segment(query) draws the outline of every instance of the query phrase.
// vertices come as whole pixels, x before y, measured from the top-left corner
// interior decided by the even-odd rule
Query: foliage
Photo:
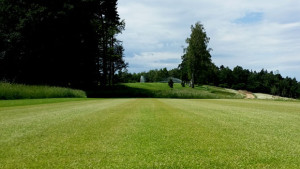
[[[66,88],[59,87],[41,86],[28,85],[16,84],[7,83],[1,82],[0,85],[0,100],[23,99],[27,99],[48,98],[86,98],[86,94],[84,91]]]
[[[186,53],[182,57],[187,57],[182,60],[187,62],[181,65],[183,66],[187,66],[187,71],[189,79],[192,79],[192,88],[194,88],[194,83],[198,84],[202,83],[203,85],[208,77],[208,69],[212,63],[211,62],[211,57],[210,53],[209,53],[211,49],[208,49],[209,37],[207,37],[205,30],[203,26],[200,22],[196,22],[195,26],[191,26],[191,33],[190,37],[186,39],[186,43],[188,44],[187,48],[185,49]]]
[[[181,55],[182,62],[179,64],[178,68],[180,72],[180,78],[181,80],[186,82],[190,81],[190,79],[188,75],[188,71],[187,58],[185,53],[182,57]]]
[[[247,90],[253,92],[260,93],[264,93],[286,97],[295,98],[300,98],[300,84],[294,77],[293,79],[289,77],[284,78],[278,73],[269,72],[263,69],[260,72],[252,71],[245,69],[240,66],[236,66],[232,71],[229,67],[224,67],[222,64],[219,68],[213,64],[207,69],[207,79],[203,81],[205,85],[206,84],[217,86],[225,88],[230,88],[238,90]],[[158,82],[167,77],[162,76],[162,72],[168,69],[161,69],[151,70],[147,72],[137,73],[120,72],[117,76],[118,76],[120,82],[127,83],[139,82],[139,79],[141,75],[146,77],[147,82]],[[178,78],[183,77],[182,74],[184,67],[181,67],[182,62],[179,67],[168,71],[168,73],[164,73],[173,77]],[[188,78],[183,78],[182,83],[189,82]]]
[[[296,98],[300,98],[300,84],[294,77],[293,79],[289,77],[283,78],[280,74],[267,71],[263,69],[259,72],[254,71],[250,71],[239,66],[237,66],[232,70],[227,67],[221,66],[218,70],[218,82],[213,84],[223,87],[231,88],[239,90],[248,90],[252,92],[264,93],[281,96],[285,97]]]
[[[185,82],[183,80],[181,83],[182,88],[183,87],[185,87]]]
[[[300,83],[296,79],[292,79],[288,77],[284,78],[278,73],[269,72],[263,69],[259,72],[254,71],[250,71],[239,66],[234,67],[233,70],[227,67],[222,66],[218,67],[211,62],[210,49],[208,49],[209,38],[207,36],[203,26],[198,22],[193,26],[191,28],[192,32],[190,37],[185,41],[188,43],[188,47],[186,48],[182,57],[182,61],[178,67],[181,73],[180,78],[181,76],[182,81],[191,81],[193,87],[193,83],[200,84],[208,84],[226,88],[230,88],[238,90],[248,90],[252,92],[258,92],[276,95],[285,97],[298,98],[300,97]]]
[[[293,79],[289,77],[284,78],[278,73],[269,72],[263,69],[260,72],[252,71],[245,69],[240,66],[236,66],[232,71],[229,67],[224,67],[222,64],[219,68],[213,64],[207,70],[208,74],[204,84],[208,84],[225,88],[230,88],[238,90],[247,90],[253,92],[260,93],[264,93],[286,97],[295,98],[300,98],[300,84],[294,77]],[[147,72],[137,73],[120,72],[117,76],[119,81],[125,83],[133,83],[138,82],[141,75],[145,76],[147,82],[158,82],[167,77],[161,75],[165,68],[161,69],[151,70]],[[179,68],[169,70],[167,74],[173,77],[178,78],[182,77],[182,67],[179,66]],[[182,78],[182,83],[189,82],[188,78],[186,79]]]
[[[103,85],[110,84],[113,78],[114,73],[127,67],[123,59],[123,48],[121,42],[116,39],[116,35],[124,30],[125,22],[120,20],[117,10],[117,0],[87,0],[89,1],[76,0],[26,1],[22,1],[0,0],[0,79],[18,83],[35,84],[41,84],[78,87],[96,85],[101,81]]]
[[[167,79],[170,77],[176,78],[180,79],[180,71],[178,68],[170,69],[172,70],[167,70],[167,68],[164,68],[160,69],[156,69],[147,71],[149,72],[134,73],[130,73],[127,71],[122,72],[120,71],[116,76],[119,82],[124,83],[128,83],[139,82],[140,77],[143,76],[145,77],[147,83],[148,82],[160,82],[165,80],[163,79]]]
[[[299,144],[300,136],[299,132],[300,118],[299,110],[300,106],[299,102],[266,101],[258,100],[200,100],[178,99],[86,99],[79,101],[73,100],[48,104],[46,103],[48,99],[40,99],[45,104],[33,105],[14,106],[6,107],[5,105],[0,107],[0,155],[0,168],[119,168],[298,168],[300,164],[299,153],[300,149]]]

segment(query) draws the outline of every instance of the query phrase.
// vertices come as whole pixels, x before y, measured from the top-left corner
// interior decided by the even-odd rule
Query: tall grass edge
[[[4,100],[25,99],[31,99],[52,98],[86,98],[87,96],[85,92],[85,91],[80,90],[76,89],[72,89],[63,87],[48,86],[42,85],[31,85],[19,84],[4,82],[0,82],[0,100]]]

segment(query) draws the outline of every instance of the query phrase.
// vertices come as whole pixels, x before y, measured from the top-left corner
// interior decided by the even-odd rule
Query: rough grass
[[[125,83],[123,84],[114,86],[110,88],[94,90],[92,91],[87,91],[89,97],[122,97],[127,98],[131,97],[154,98],[182,98],[205,99],[239,99],[245,97],[238,93],[233,92],[222,88],[204,85],[202,86],[197,86],[193,89],[189,87],[181,87],[181,85],[175,82],[173,90],[170,88],[167,83]]]
[[[300,164],[300,106],[299,102],[252,100],[201,100],[195,99],[191,100],[185,99],[91,99],[73,100],[55,103],[53,99],[48,103],[47,99],[42,99],[40,103],[32,105],[20,104],[6,106],[7,102],[1,104],[0,111],[0,168],[299,168]]]
[[[0,100],[23,99],[27,99],[48,98],[86,98],[86,94],[84,91],[71,89],[67,88],[58,87],[40,86],[31,85],[15,84],[0,82]]]

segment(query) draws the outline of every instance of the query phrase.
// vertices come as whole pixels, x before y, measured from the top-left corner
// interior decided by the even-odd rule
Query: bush
[[[173,84],[174,84],[173,80],[170,78],[168,82],[169,87],[172,88],[173,88]]]
[[[182,88],[183,87],[185,87],[185,82],[183,80],[181,83]]]

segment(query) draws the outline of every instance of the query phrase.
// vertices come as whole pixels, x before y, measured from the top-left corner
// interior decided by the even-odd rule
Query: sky
[[[121,19],[125,19],[126,27],[122,34],[118,35],[118,39],[122,40],[125,51],[125,61],[129,63],[129,72],[140,72],[167,67],[169,69],[177,68],[183,54],[183,48],[187,47],[185,40],[191,35],[191,25],[194,25],[198,21],[202,23],[210,40],[209,47],[214,50],[211,52],[212,60],[217,66],[223,65],[232,68],[238,65],[250,70],[259,71],[264,68],[270,71],[277,71],[285,77],[288,76],[300,80],[300,0],[189,0],[118,0],[118,11]]]

